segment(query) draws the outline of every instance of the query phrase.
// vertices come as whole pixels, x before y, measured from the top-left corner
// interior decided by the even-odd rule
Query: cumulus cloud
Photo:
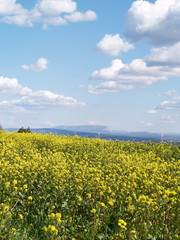
[[[58,26],[67,24],[67,22],[64,18],[60,17],[50,17],[52,18],[48,18],[44,19],[43,25],[43,29],[48,29],[49,25],[54,26]]]
[[[90,79],[95,80],[101,80],[102,82],[98,85],[89,85],[88,90],[89,93],[99,94],[109,92],[117,92],[123,90],[133,89],[138,87],[142,87],[150,85],[162,80],[167,80],[171,77],[180,77],[180,0],[157,0],[153,3],[143,0],[136,0],[132,5],[128,11],[126,19],[126,30],[125,35],[132,43],[141,39],[149,39],[154,45],[149,54],[143,59],[135,59],[128,64],[124,64],[120,59],[113,60],[110,66],[93,72]],[[119,56],[123,51],[126,52],[133,48],[133,44],[121,38],[119,34],[113,35],[106,34],[102,40],[97,45],[97,49],[110,56]]]
[[[107,55],[112,56],[118,56],[123,52],[127,52],[132,49],[133,49],[134,46],[125,40],[121,38],[119,34],[112,35],[110,34],[106,34],[103,38],[97,45],[97,49]]]
[[[47,64],[48,66],[48,62],[47,59],[43,58],[39,58],[35,64],[27,65],[22,65],[22,68],[25,70],[36,72],[41,72],[47,69],[48,68]]]
[[[53,107],[70,106],[70,107],[85,106],[85,104],[84,103],[80,103],[75,99],[71,97],[65,97],[65,96],[53,93],[50,91],[44,90],[41,90],[37,91],[31,92],[31,94],[23,96],[22,98],[16,100],[10,101],[10,103],[12,102],[13,104],[13,105],[22,107],[26,108],[37,109],[44,109],[48,107],[52,108]]]
[[[95,12],[90,10],[88,11],[87,11],[84,13],[79,12],[75,12],[69,15],[67,15],[66,14],[65,19],[71,22],[75,22],[86,21],[93,21],[97,19],[97,16]]]
[[[24,87],[20,84],[19,83],[17,79],[11,78],[13,79],[2,77],[0,77],[0,93],[3,94],[12,96],[16,97],[16,99],[10,100],[5,100],[0,102],[0,111],[3,112],[6,108],[6,111],[14,112],[16,110],[19,112],[30,110],[53,108],[64,107],[81,107],[86,105],[86,103],[82,102],[78,102],[77,100],[72,97],[67,97],[63,95],[57,94],[54,93],[50,91],[44,90],[33,91],[33,90],[27,87]]]
[[[169,76],[180,76],[180,68],[173,68],[173,69],[162,66],[147,66],[146,62],[142,59],[136,59],[132,61],[132,62],[128,64],[124,64],[121,59],[116,59],[112,61],[112,62],[110,67],[104,68],[93,72],[91,76],[91,80],[100,80],[105,81],[99,85],[94,87],[91,84],[89,87],[89,92],[91,93],[99,91],[99,93],[108,92],[116,92],[120,90],[131,89],[138,87],[143,87],[154,83],[161,80],[167,80]]]
[[[116,59],[112,61],[111,66],[98,70],[93,72],[90,78],[92,80],[100,80],[104,82],[97,86],[90,85],[88,89],[89,93],[96,93],[113,92],[117,92],[121,90],[130,89],[147,86],[156,83],[157,81],[168,80],[169,77],[176,77],[180,76],[180,70],[179,66],[173,65],[166,66],[166,64],[156,65],[148,65],[145,59],[135,59],[128,64],[124,64],[121,59]]]
[[[139,0],[134,2],[128,12],[126,19],[126,36],[130,39],[134,41],[144,38],[151,39],[149,40],[155,44],[160,45],[171,44],[180,41],[180,0],[157,0],[153,3],[148,2],[150,1]]]
[[[15,24],[19,26],[26,26],[31,27],[33,26],[33,22],[31,18],[29,18],[29,15],[25,13],[26,14],[20,14],[11,16],[7,16],[2,19],[2,23],[3,22],[10,24]]]
[[[0,9],[5,9],[4,8],[7,10],[4,13],[0,10],[0,22],[3,22],[9,24],[14,24],[20,26],[25,26],[32,27],[34,22],[40,22],[42,17],[42,15],[35,6],[32,10],[30,10],[23,8],[24,7],[20,4],[18,4],[17,5],[16,0],[11,0],[3,1],[5,0],[0,0]]]
[[[88,21],[94,21],[97,17],[95,11],[88,10],[84,13],[77,11],[77,3],[71,0],[39,0],[32,9],[27,9],[25,8],[15,0],[0,0],[0,21],[9,24],[15,24],[19,26],[25,26],[32,27],[36,23],[41,23],[44,29],[51,25],[56,26],[63,25],[69,22]]]
[[[0,0],[0,13],[1,15],[14,14],[20,14],[24,12],[24,10],[22,6],[20,4],[16,3],[16,0]]]
[[[112,81],[113,80],[117,80],[121,81],[122,84],[132,84],[149,85],[159,80],[166,80],[167,78],[165,75],[165,68],[163,72],[163,68],[154,66],[150,67],[147,66],[145,61],[142,59],[136,59],[132,61],[132,62],[128,64],[124,64],[121,59],[117,59],[113,60],[111,65],[110,67],[101,69],[92,73],[92,79],[104,80],[108,80]]]
[[[29,87],[24,87],[20,84],[19,83],[16,78],[12,78],[2,77],[1,75],[0,80],[0,94],[17,95],[24,95],[29,94],[31,93],[31,89],[27,88]]]
[[[157,48],[153,48],[151,51],[150,55],[145,58],[147,59],[145,59],[148,65],[152,66],[154,65],[158,66],[156,65],[163,66],[161,65],[173,67],[175,66],[179,66],[180,64],[180,42],[178,42],[170,46],[165,46]]]
[[[77,5],[74,1],[70,0],[41,0],[36,6],[37,9],[45,16],[57,16],[61,14],[62,13],[70,13],[75,11],[77,7]]]

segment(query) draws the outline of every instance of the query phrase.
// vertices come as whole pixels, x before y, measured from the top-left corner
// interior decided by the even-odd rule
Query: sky
[[[23,126],[32,128],[51,127],[63,125],[106,125],[109,130],[132,131],[165,132],[180,133],[180,0],[151,0],[147,1],[141,0],[136,1],[130,0],[33,0],[29,1],[23,0],[0,0],[0,108],[0,124],[5,128],[15,127],[19,128]]]

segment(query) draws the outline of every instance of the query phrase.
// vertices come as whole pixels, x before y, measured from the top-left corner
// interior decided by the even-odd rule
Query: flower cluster
[[[7,133],[1,132],[0,138],[0,238],[5,239],[11,239],[15,240],[22,239],[42,239],[46,240],[65,239],[106,239],[145,239],[178,239],[178,226],[179,186],[179,171],[180,147],[162,143],[137,143],[114,141],[106,141],[99,139],[91,139],[76,137],[57,136],[40,134],[27,134]]]

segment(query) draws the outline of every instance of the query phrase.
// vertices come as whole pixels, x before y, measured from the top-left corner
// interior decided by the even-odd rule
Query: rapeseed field
[[[0,132],[0,239],[21,240],[107,240],[115,239],[140,240],[173,240],[180,239],[179,233],[180,219],[178,215],[179,211],[179,181],[178,162],[180,158],[180,147],[162,143],[136,143],[84,138],[25,133],[6,133]]]

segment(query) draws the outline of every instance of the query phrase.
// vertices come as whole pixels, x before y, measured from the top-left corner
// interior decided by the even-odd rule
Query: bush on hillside
[[[29,127],[27,129],[23,127],[21,127],[18,131],[18,133],[31,133],[31,131]]]

